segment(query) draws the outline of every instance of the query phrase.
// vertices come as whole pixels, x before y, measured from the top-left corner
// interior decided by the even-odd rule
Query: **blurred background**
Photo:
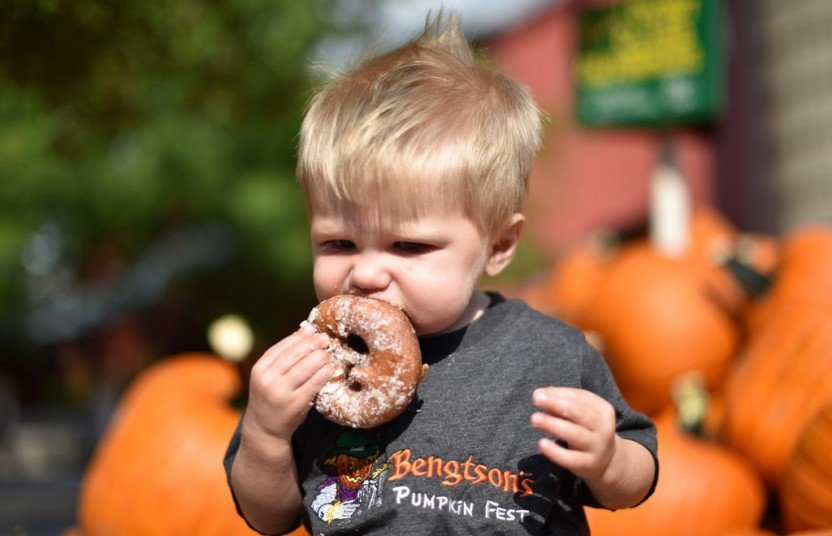
[[[304,105],[316,83],[319,65],[343,67],[369,51],[392,48],[419,33],[428,12],[444,6],[460,11],[466,34],[483,59],[526,83],[547,116],[545,145],[532,173],[528,228],[518,258],[507,274],[489,284],[582,327],[609,358],[625,389],[630,379],[614,361],[626,345],[608,318],[629,315],[627,306],[605,315],[576,314],[565,296],[587,283],[565,282],[563,268],[582,251],[609,262],[611,249],[649,241],[674,259],[674,274],[695,263],[678,251],[698,247],[708,263],[719,253],[720,270],[731,264],[747,276],[733,290],[732,331],[718,366],[685,363],[677,373],[701,372],[707,396],[716,400],[754,334],[739,310],[779,279],[771,277],[785,262],[789,239],[811,222],[823,237],[808,248],[822,275],[831,259],[825,226],[832,220],[832,45],[832,4],[825,0],[459,0],[444,3],[425,0],[196,0],[124,2],[105,0],[8,0],[0,3],[0,534],[59,534],[77,525],[80,534],[97,534],[83,486],[125,392],[153,367],[184,351],[233,356],[242,375],[263,349],[292,330],[315,303],[304,204],[293,176],[296,137]],[[725,526],[786,534],[779,478],[761,477],[750,514]],[[832,400],[819,358],[807,392],[820,393],[802,423]],[[741,451],[725,421],[713,427],[710,443]],[[678,320],[704,338],[712,336],[682,304]],[[228,386],[228,422],[234,421],[245,393]],[[648,340],[662,325],[627,326]],[[658,416],[663,404],[633,398],[645,411]],[[723,397],[730,416],[731,396],[746,398],[739,386]],[[145,534],[146,530],[124,528],[123,534]],[[199,484],[179,482],[192,494]],[[829,319],[828,300],[818,317]],[[822,284],[806,294],[824,295]],[[665,291],[664,301],[683,302]]]

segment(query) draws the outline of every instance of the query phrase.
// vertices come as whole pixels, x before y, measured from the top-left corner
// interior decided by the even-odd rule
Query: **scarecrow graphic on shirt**
[[[337,438],[334,450],[325,458],[324,467],[327,477],[316,489],[317,493],[311,507],[321,519],[329,523],[337,519],[349,519],[362,505],[368,507],[381,505],[380,485],[382,475],[389,469],[389,464],[385,463],[373,471],[373,466],[381,453],[378,448],[361,435],[349,431],[341,433]]]

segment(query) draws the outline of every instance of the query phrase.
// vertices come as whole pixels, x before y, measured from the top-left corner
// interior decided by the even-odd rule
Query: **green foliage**
[[[230,309],[240,311],[271,334],[303,316],[312,300],[309,279],[310,264],[304,206],[294,179],[295,140],[309,83],[306,71],[310,49],[323,27],[317,16],[318,3],[285,0],[148,0],[140,2],[107,0],[9,0],[0,4],[0,306],[0,324],[10,327],[33,302],[50,297],[45,289],[67,284],[84,285],[119,276],[141,252],[178,228],[219,221],[233,233],[236,250],[231,262],[208,273],[191,274],[160,298],[189,309],[195,328]],[[51,253],[38,257],[40,264],[25,262],[46,228],[61,239],[50,243]]]

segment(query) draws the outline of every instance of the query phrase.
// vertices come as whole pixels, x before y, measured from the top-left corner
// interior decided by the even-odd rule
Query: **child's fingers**
[[[326,335],[313,332],[309,333],[303,328],[282,340],[267,350],[257,363],[258,368],[280,375],[284,374],[289,370],[301,359],[309,353],[319,349],[325,348],[329,341]]]
[[[570,449],[583,451],[590,450],[593,445],[593,435],[590,430],[576,423],[544,413],[538,412],[532,415],[531,420],[532,426],[541,431],[556,438],[566,442]]]
[[[335,365],[329,360],[319,369],[304,383],[297,387],[298,396],[304,400],[306,405],[310,405],[321,389],[327,382],[335,371]]]
[[[320,334],[316,334],[304,339],[293,346],[285,350],[275,361],[275,365],[276,371],[280,374],[289,374],[297,365],[310,355],[316,352],[321,352],[328,345],[328,338],[324,335]]]
[[[274,361],[288,348],[302,340],[309,337],[315,333],[311,326],[307,324],[302,324],[298,330],[268,348],[258,360],[254,367],[263,368],[269,368]]]
[[[555,416],[580,425],[594,431],[606,430],[611,423],[614,425],[614,410],[608,402],[592,392],[580,389],[547,387],[535,390],[533,397],[534,405]]]
[[[296,390],[309,381],[310,378],[332,361],[330,354],[323,349],[317,349],[301,357],[285,374],[287,385],[291,390]]]
[[[601,478],[609,467],[613,456],[613,445],[608,449],[598,449],[594,448],[584,449],[573,448],[572,444],[566,445],[548,438],[540,438],[538,442],[538,450],[552,462],[583,478]]]
[[[555,464],[567,469],[579,476],[583,476],[589,466],[591,457],[582,451],[568,448],[549,438],[541,438],[538,442],[538,448],[542,454]]]

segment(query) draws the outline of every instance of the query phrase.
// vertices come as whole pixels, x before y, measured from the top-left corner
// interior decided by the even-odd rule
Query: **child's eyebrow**
[[[320,238],[331,238],[348,234],[346,229],[344,227],[335,225],[312,225],[310,228],[310,233],[313,237]]]
[[[310,228],[315,229],[342,229],[348,226],[346,222],[342,218],[331,216],[314,215],[311,221]]]
[[[447,232],[440,226],[407,225],[403,225],[398,227],[391,227],[389,231],[391,235],[397,238],[401,241],[426,242],[434,242],[446,240]]]

